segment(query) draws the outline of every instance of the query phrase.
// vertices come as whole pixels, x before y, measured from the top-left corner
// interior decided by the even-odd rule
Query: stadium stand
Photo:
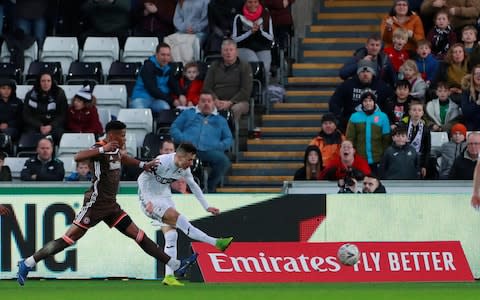
[[[127,108],[127,90],[125,85],[97,85],[94,89],[93,94],[97,99],[97,108],[109,108],[112,116],[117,116],[120,109]]]
[[[127,125],[128,132],[136,134],[136,147],[140,147],[143,145],[143,141],[146,134],[153,131],[153,120],[152,113],[150,109],[135,109],[132,108],[128,109],[120,109],[117,119],[123,122]]]
[[[109,70],[112,62],[119,60],[119,56],[120,50],[118,38],[114,37],[87,37],[84,45],[80,55],[80,62],[100,62],[104,71]]]
[[[73,156],[79,151],[89,147],[95,143],[95,135],[92,133],[64,133],[61,138],[60,141],[56,156],[60,158],[66,156]]]
[[[38,46],[36,41],[32,46],[24,51],[24,71],[25,75],[31,62],[36,61],[38,58]],[[8,48],[6,43],[3,43],[0,52],[0,62],[11,62],[11,54]]]
[[[136,62],[143,63],[146,59],[155,53],[156,46],[158,45],[158,37],[134,37],[132,36],[127,38],[124,49],[121,59],[122,62],[131,62],[129,63]]]
[[[63,75],[67,75],[69,68],[71,63],[78,60],[79,48],[78,41],[76,37],[62,37],[50,36],[45,39],[42,50],[40,54],[40,61],[47,62],[60,62],[62,69]]]

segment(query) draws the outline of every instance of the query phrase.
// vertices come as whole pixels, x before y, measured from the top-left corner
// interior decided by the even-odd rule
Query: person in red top
[[[67,123],[66,128],[68,132],[79,133],[94,133],[97,138],[103,134],[103,128],[101,124],[96,106],[96,98],[92,94],[93,89],[90,85],[86,85],[77,92],[73,98],[67,112]]]
[[[362,180],[365,175],[369,175],[371,172],[371,170],[366,159],[356,153],[356,152],[351,141],[346,140],[342,142],[340,149],[340,155],[330,161],[330,162],[321,173],[319,176],[321,180],[337,180],[344,179],[348,174],[353,175],[354,178],[358,180]]]
[[[188,106],[196,106],[198,103],[202,88],[203,88],[203,80],[199,80],[199,67],[197,63],[192,62],[186,64],[184,70],[184,75],[179,81],[179,85],[181,93],[179,100],[181,105]]]
[[[391,62],[396,73],[398,74],[400,66],[407,60],[410,58],[409,54],[405,47],[407,43],[408,39],[408,34],[406,30],[402,28],[397,28],[393,33],[393,45],[388,47],[384,47],[384,52],[389,58]]]

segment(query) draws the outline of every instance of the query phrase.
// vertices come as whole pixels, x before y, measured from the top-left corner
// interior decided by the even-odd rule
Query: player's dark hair
[[[107,133],[113,130],[121,130],[126,129],[126,124],[122,122],[117,120],[113,120],[113,121],[108,122],[106,126],[105,127],[105,132]]]
[[[188,153],[195,154],[197,153],[197,149],[196,148],[193,144],[189,143],[183,143],[179,145],[176,150],[177,153]]]

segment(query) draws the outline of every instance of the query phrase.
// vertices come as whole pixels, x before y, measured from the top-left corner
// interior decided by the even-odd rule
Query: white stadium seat
[[[133,132],[128,132],[128,128],[127,126],[126,143],[126,149],[129,156],[136,157],[137,155],[137,145],[138,145],[137,141],[137,137],[135,133]]]
[[[142,63],[149,57],[155,53],[155,50],[158,44],[158,38],[154,37],[128,37],[125,44],[123,53],[121,61],[126,62],[138,62]]]
[[[40,54],[40,61],[49,62],[60,62],[62,67],[62,71],[63,75],[67,75],[71,62],[78,60],[79,51],[79,47],[78,42],[76,37],[56,37],[50,36],[45,39],[42,50]]]
[[[17,97],[23,101],[25,100],[25,97],[28,92],[33,88],[33,85],[17,85],[16,88],[16,93]]]
[[[443,144],[444,143],[449,141],[448,134],[447,132],[431,132],[431,149],[434,150],[440,149],[440,148]]]
[[[111,121],[111,112],[109,108],[99,107],[97,107],[99,118],[103,128],[105,128],[106,124]]]
[[[64,91],[68,102],[70,105],[70,101],[78,91],[82,88],[83,88],[83,85],[59,85]]]
[[[18,179],[20,178],[20,174],[23,168],[25,163],[28,158],[24,157],[5,157],[5,161],[4,164],[10,167],[11,172],[13,180],[14,179]]]
[[[120,50],[118,38],[116,37],[88,37],[85,42],[83,49],[80,56],[80,61],[85,62],[101,62],[103,74],[107,74],[110,68],[111,62],[119,60],[119,54]]]
[[[146,134],[153,131],[153,118],[152,114],[151,109],[142,109],[144,108],[136,109],[133,108],[129,109],[120,109],[117,119],[123,122],[127,125],[127,132],[135,133],[136,137],[137,147],[141,147],[143,143],[144,138]]]
[[[65,156],[74,156],[78,151],[87,149],[93,145],[96,142],[94,133],[64,133],[61,138],[57,153],[57,157],[61,158]]]
[[[58,157],[63,163],[64,164],[65,176],[66,177],[70,176],[72,172],[76,171],[76,163],[74,159],[74,156],[69,155],[67,156],[62,156]]]
[[[38,58],[38,47],[37,42],[33,42],[35,43],[29,48],[24,51],[24,74],[26,74],[28,70],[28,68],[31,62],[37,60]],[[2,45],[1,49],[0,60],[2,62],[10,62],[10,59],[11,55],[5,42]]]
[[[120,109],[127,107],[127,89],[125,85],[97,85],[94,87],[93,94],[97,100],[97,108],[109,108],[112,115],[117,116]]]

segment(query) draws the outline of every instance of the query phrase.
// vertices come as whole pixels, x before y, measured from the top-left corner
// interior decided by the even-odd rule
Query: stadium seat
[[[444,143],[449,141],[448,133],[446,132],[431,132],[431,150],[438,150],[443,144]]]
[[[75,155],[78,151],[83,150],[92,146],[95,142],[95,135],[92,133],[64,133],[61,138],[60,142],[56,156],[60,158],[66,156],[71,156]]]
[[[53,78],[57,84],[62,84],[63,80],[63,76],[62,67],[60,62],[45,62],[35,61],[30,63],[25,79],[24,84],[32,85],[36,82],[39,75],[45,72],[51,73]]]
[[[11,172],[12,176],[12,179],[20,179],[20,175],[25,163],[27,159],[26,157],[5,157],[5,159],[4,164],[10,167]]]
[[[156,48],[158,44],[158,37],[136,37],[130,36],[132,37],[128,37],[125,43],[123,54],[121,58],[121,62],[137,62],[142,63],[149,57],[155,53]]]
[[[69,68],[68,74],[66,76],[65,80],[65,84],[69,85],[70,84],[82,84],[86,81],[91,81],[95,83],[95,84],[99,84],[103,83],[103,79],[102,64],[99,62],[72,62]]]
[[[127,90],[125,85],[96,85],[93,91],[93,95],[97,98],[97,108],[109,108],[112,116],[117,116],[120,109],[127,107]]]
[[[26,93],[28,93],[33,87],[33,85],[17,85],[16,88],[16,93],[17,97],[23,101],[25,100]]]
[[[119,111],[117,119],[123,122],[127,125],[127,132],[135,133],[136,137],[136,147],[140,147],[143,145],[143,141],[146,134],[152,132],[153,128],[153,119],[151,109],[144,109],[142,108],[138,109],[122,109]]]
[[[152,132],[147,134],[146,133],[141,150],[141,156],[140,154],[141,159],[151,160],[152,159],[156,157],[159,153],[160,149],[160,145],[162,141],[168,138],[170,138],[170,134],[156,134]]]
[[[67,99],[70,104],[70,101],[74,96],[83,86],[84,85],[59,85],[64,91]]]
[[[64,164],[65,176],[66,177],[70,176],[72,172],[76,171],[76,163],[74,159],[74,156],[68,155],[70,156],[66,156],[58,157],[63,163]]]
[[[110,66],[113,61],[119,60],[119,54],[120,50],[118,38],[116,37],[87,37],[84,45],[83,50],[80,55],[80,62],[100,62],[102,66],[102,69],[106,71],[110,69]]]
[[[17,147],[17,157],[29,157],[36,154],[36,149],[38,141],[43,137],[40,133],[23,133],[20,137]]]
[[[172,69],[173,75],[175,78],[179,80],[183,75],[183,73],[184,67],[183,62],[171,62],[169,64]]]
[[[22,74],[20,69],[16,67],[13,63],[5,62],[1,63],[0,64],[0,78],[5,78],[14,80],[17,84],[21,84],[22,82]]]
[[[106,84],[124,84],[127,88],[127,94],[130,96],[136,81],[139,71],[141,67],[141,63],[137,62],[121,62],[117,61],[112,63],[106,80]]]
[[[265,70],[263,62],[250,62],[251,70],[252,68],[253,82],[252,95],[255,99],[256,104],[265,104],[263,97],[263,89],[265,88],[266,84],[266,77]]]
[[[45,39],[42,50],[40,56],[40,61],[47,62],[60,62],[62,69],[63,75],[66,75],[69,69],[71,63],[78,60],[79,48],[78,42],[76,37],[56,37],[50,36]]]
[[[25,75],[31,62],[36,61],[38,58],[38,47],[37,42],[33,42],[35,43],[29,48],[24,51],[24,68],[23,73],[24,71]],[[11,56],[11,54],[8,48],[6,43],[3,43],[1,48],[0,61],[3,62],[10,62]]]
[[[111,113],[109,108],[99,107],[97,107],[99,118],[103,128],[105,128],[106,124],[111,121]]]
[[[130,132],[127,131],[126,138],[126,148],[128,155],[132,156],[133,157],[137,157],[137,148],[138,146],[137,137],[136,133],[132,132],[129,129],[127,124],[127,130],[129,130]]]

